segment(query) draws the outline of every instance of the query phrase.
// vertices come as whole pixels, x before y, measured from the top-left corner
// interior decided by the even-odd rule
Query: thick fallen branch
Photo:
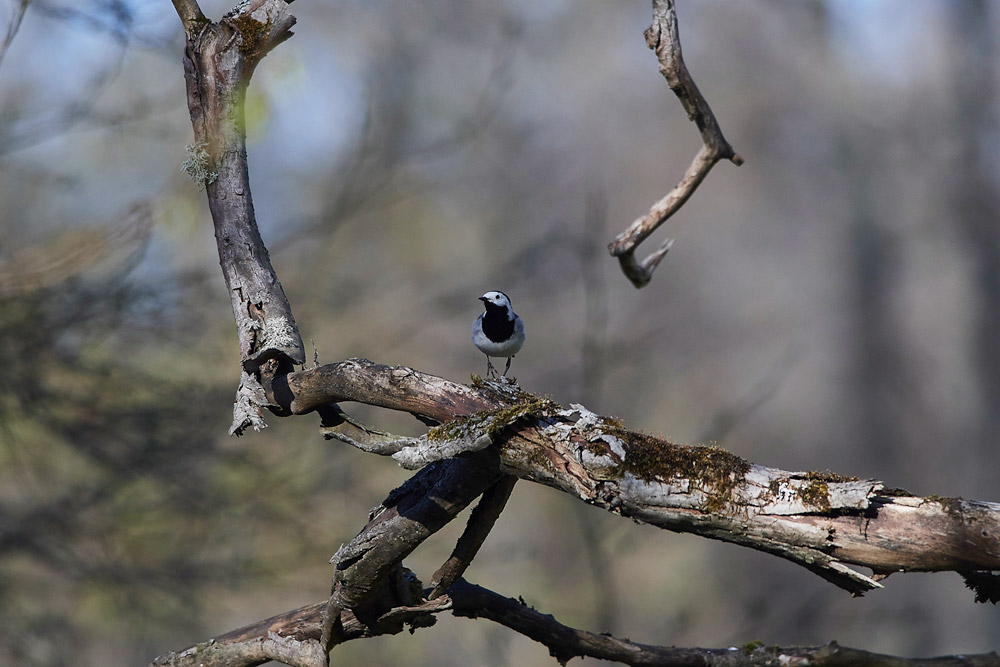
[[[736,543],[789,559],[856,595],[881,586],[876,580],[896,571],[1000,571],[1000,504],[910,495],[904,491],[884,489],[880,482],[815,472],[791,472],[752,464],[719,448],[679,445],[625,428],[578,405],[568,408],[491,382],[469,387],[406,368],[383,366],[363,359],[353,359],[289,375],[286,411],[302,414],[331,401],[359,401],[447,421],[421,438],[400,439],[399,448],[385,447],[392,437],[380,435],[384,454],[412,448],[425,453],[439,447],[451,457],[463,446],[481,445],[485,440],[496,445],[501,472],[550,486],[614,513],[663,528]],[[851,569],[848,564],[872,568],[874,578]],[[358,427],[344,423],[328,432]]]
[[[1000,664],[997,654],[943,656],[936,658],[910,659],[873,653],[840,646],[835,643],[813,647],[775,647],[756,643],[737,648],[680,648],[642,644],[604,634],[598,634],[569,627],[515,599],[506,597],[460,579],[448,589],[446,595],[388,611],[385,616],[400,622],[393,628],[397,633],[404,623],[414,629],[432,624],[430,615],[450,610],[455,616],[486,619],[499,623],[544,645],[563,664],[575,657],[592,657],[636,666],[689,667],[693,665],[758,666],[764,665],[862,667],[994,667]],[[326,602],[300,608],[235,631],[177,653],[171,653],[156,659],[150,667],[250,667],[272,659],[298,667],[323,666],[320,641]],[[373,636],[370,626],[360,623],[351,612],[341,612],[340,619],[344,641]]]
[[[674,0],[653,0],[653,23],[645,32],[646,43],[657,55],[660,65],[660,71],[701,133],[703,144],[678,185],[654,205],[646,215],[637,219],[607,247],[611,255],[618,257],[623,272],[638,289],[645,286],[651,279],[654,270],[669,250],[673,241],[669,238],[655,251],[640,262],[633,255],[642,242],[677,211],[691,196],[715,164],[721,160],[728,160],[737,165],[744,162],[724,137],[714,114],[690,75],[683,60]]]

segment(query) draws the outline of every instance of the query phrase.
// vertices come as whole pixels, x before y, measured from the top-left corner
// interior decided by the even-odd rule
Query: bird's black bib
[[[482,321],[482,329],[484,334],[493,342],[498,343],[505,341],[510,338],[514,331],[515,324],[513,319],[508,319],[506,308],[495,306],[486,302],[486,309]]]

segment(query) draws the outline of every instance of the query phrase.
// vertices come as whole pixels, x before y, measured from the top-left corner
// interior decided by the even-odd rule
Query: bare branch
[[[172,0],[176,11],[182,23],[186,35],[189,40],[193,39],[197,34],[201,27],[208,22],[199,6],[197,0]]]
[[[194,646],[178,653],[169,653],[156,658],[149,667],[248,667],[274,661],[294,667],[328,667],[326,653],[316,639],[304,641],[284,637],[276,633],[269,633],[243,641],[222,642],[217,640],[210,640]]]
[[[754,548],[793,561],[856,595],[880,586],[876,579],[851,569],[848,564],[870,567],[880,577],[896,571],[1000,571],[1000,505],[953,499],[913,497],[900,490],[885,490],[880,482],[815,472],[791,472],[755,465],[718,448],[683,446],[629,430],[576,404],[567,409],[528,394],[502,395],[493,384],[466,387],[407,368],[384,366],[354,359],[288,375],[289,401],[297,413],[319,402],[352,400],[432,416],[437,420],[458,419],[441,427],[438,437],[453,433],[468,441],[487,435],[498,447],[502,472],[553,487],[610,512],[677,532],[689,532]]]
[[[291,29],[297,21],[288,11],[288,5],[294,0],[244,0],[224,16],[223,21],[236,29],[240,35],[240,51],[247,61],[247,81],[253,69],[268,52],[292,36]]]
[[[635,666],[688,667],[695,665],[722,665],[737,666],[790,665],[880,667],[903,667],[911,665],[923,667],[1000,666],[1000,658],[995,654],[948,656],[926,659],[909,659],[873,653],[839,646],[835,642],[819,647],[799,647],[753,646],[715,649],[666,647],[638,643],[608,635],[579,630],[559,623],[553,616],[536,611],[520,600],[505,597],[481,587],[460,580],[448,592],[453,602],[453,615],[473,618],[483,618],[497,622],[545,645],[553,656],[563,665],[574,657],[593,657]]]
[[[472,437],[463,437],[444,439],[431,439],[426,435],[415,438],[382,433],[362,426],[354,422],[346,421],[334,427],[322,427],[321,431],[326,439],[335,439],[367,452],[391,457],[402,467],[409,470],[417,470],[431,463],[454,457],[466,452],[481,451],[493,443],[488,434],[472,434]]]
[[[433,599],[440,597],[462,576],[478,552],[505,506],[518,478],[511,476],[504,476],[483,493],[481,501],[472,512],[468,523],[451,556],[433,575],[432,582],[433,590],[427,597]]]
[[[287,376],[288,397],[274,399],[293,414],[305,414],[325,405],[342,401],[354,401],[432,418],[440,422],[452,419],[457,415],[466,415],[496,407],[498,403],[494,394],[409,368],[383,365],[364,359],[355,358],[293,373]]]
[[[672,240],[668,239],[659,249],[641,261],[635,259],[634,252],[645,239],[676,212],[695,191],[716,162],[726,159],[739,166],[744,161],[733,149],[725,138],[711,109],[688,72],[682,56],[674,0],[653,0],[653,23],[645,33],[647,45],[656,52],[660,65],[660,70],[688,113],[689,119],[696,123],[702,137],[703,145],[682,179],[674,189],[654,205],[646,215],[636,220],[608,246],[611,255],[619,258],[623,272],[636,287],[640,288],[648,284],[656,267],[670,248]]]
[[[261,428],[265,393],[258,377],[262,366],[270,364],[270,372],[286,371],[305,360],[304,346],[289,305],[258,230],[251,195],[246,153],[244,110],[245,91],[255,66],[272,47],[289,37],[295,18],[289,14],[286,0],[255,0],[241,3],[220,22],[209,22],[201,13],[195,0],[175,0],[175,7],[184,24],[187,40],[184,59],[188,104],[195,136],[192,153],[205,157],[196,172],[207,193],[215,227],[220,262],[230,294],[240,345],[243,371],[230,432],[238,435],[248,427]]]
[[[575,657],[592,657],[636,666],[687,667],[695,665],[760,666],[769,665],[810,665],[821,667],[998,667],[1000,660],[995,653],[908,659],[843,647],[835,643],[813,647],[748,646],[740,648],[681,648],[643,644],[605,634],[597,634],[563,625],[552,616],[535,610],[519,600],[507,597],[460,579],[449,588],[445,596],[392,610],[385,615],[415,628],[431,624],[425,620],[428,615],[451,610],[455,616],[486,619],[503,625],[546,646],[551,654],[563,664]],[[324,665],[316,656],[326,602],[300,608],[265,620],[182,651],[158,657],[149,667],[249,667],[271,659],[298,667]],[[342,612],[340,618],[344,641],[373,636],[371,627],[361,624],[351,612]]]
[[[366,452],[373,453],[384,456],[393,456],[406,446],[414,443],[418,439],[394,435],[371,428],[351,418],[335,404],[322,412],[323,424],[320,430],[325,438],[338,440]]]
[[[391,572],[400,567],[402,559],[426,539],[445,525],[501,477],[494,451],[482,451],[427,466],[395,491],[373,512],[369,522],[351,542],[341,547],[331,560],[336,565],[331,596],[323,627],[322,642],[327,648],[343,641],[340,613],[349,609],[364,623],[375,626],[385,622],[382,616],[400,603],[412,605],[403,586],[391,585]]]
[[[250,667],[272,660],[296,667],[327,667],[327,652],[323,648],[320,640],[327,603],[323,602],[306,606],[254,623],[178,652],[170,652],[155,659],[149,667]],[[371,637],[408,624],[414,627],[431,624],[419,619],[450,609],[452,605],[450,598],[445,597],[434,601],[423,601],[414,605],[395,607],[386,615],[393,625],[383,624],[379,629],[384,631],[373,633],[373,628],[363,623],[350,611],[341,612],[339,620],[343,641]]]

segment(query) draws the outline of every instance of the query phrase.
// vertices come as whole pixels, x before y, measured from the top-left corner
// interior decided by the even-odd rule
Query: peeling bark
[[[615,420],[598,415],[577,404],[566,408],[495,382],[468,387],[410,369],[378,365],[366,360],[355,359],[289,375],[291,402],[300,411],[318,400],[371,402],[379,406],[453,420],[432,431],[436,437],[400,440],[399,450],[417,443],[423,452],[438,447],[449,456],[486,438],[496,446],[501,472],[550,486],[616,514],[673,531],[690,533],[751,547],[795,562],[855,595],[881,586],[876,578],[853,570],[849,565],[870,567],[879,579],[892,572],[1000,570],[1000,504],[910,495],[901,490],[886,490],[881,482],[816,472],[793,472],[752,464],[717,447],[685,446],[626,429]]]

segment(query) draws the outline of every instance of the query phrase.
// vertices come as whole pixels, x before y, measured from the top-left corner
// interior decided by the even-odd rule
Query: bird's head
[[[479,298],[485,305],[487,309],[502,309],[512,313],[512,308],[510,300],[506,294],[500,291],[488,291]]]

